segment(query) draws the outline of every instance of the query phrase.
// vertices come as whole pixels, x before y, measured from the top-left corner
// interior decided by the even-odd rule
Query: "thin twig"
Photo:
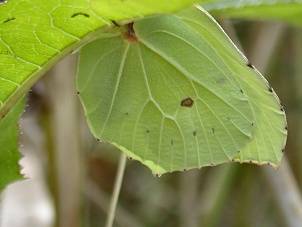
[[[94,203],[104,212],[108,212],[110,204],[110,200],[109,195],[100,188],[99,188],[97,184],[90,180],[87,180],[85,184],[85,188],[84,193],[89,200],[90,200]],[[133,216],[129,211],[120,205],[117,204],[116,212],[116,216],[115,219],[118,226],[127,227],[142,227],[145,225],[139,221],[137,217]]]
[[[295,73],[293,79],[292,77],[293,82],[291,83],[296,95],[295,99],[289,97],[290,100],[295,100],[294,104],[296,110],[291,113],[293,117],[291,120],[295,125],[295,131],[292,135],[292,139],[295,141],[294,144],[296,151],[293,155],[294,159],[292,163],[295,167],[297,180],[301,188],[302,180],[302,168],[301,164],[302,160],[302,144],[300,138],[302,138],[302,120],[301,116],[302,108],[302,91],[301,87],[302,81],[302,66],[301,62],[302,56],[302,31],[297,29],[294,34],[294,41],[293,39],[294,47],[293,54],[295,59],[294,64],[294,69]],[[288,123],[291,124],[291,122]]]
[[[76,56],[69,56],[57,64],[49,73],[45,80],[47,91],[46,97],[49,101],[50,117],[49,121],[50,125],[49,149],[51,158],[49,162],[52,169],[52,175],[54,187],[54,196],[56,200],[57,218],[57,226],[64,227],[71,226],[76,227],[80,226],[81,220],[81,182],[82,175],[81,168],[81,154],[80,150],[81,143],[79,131],[79,103],[76,95],[74,78],[76,67]]]
[[[180,226],[185,227],[195,227],[199,226],[198,221],[198,211],[196,201],[198,197],[198,191],[200,180],[200,170],[191,170],[190,172],[186,172],[182,173],[179,180],[180,180]]]
[[[218,226],[219,218],[223,211],[224,205],[232,190],[233,185],[237,176],[239,170],[239,166],[235,164],[226,164],[221,166],[215,167],[210,173],[209,182],[205,182],[207,186],[200,196],[200,199],[197,200],[198,208],[197,206],[198,213],[200,216],[201,223],[200,223],[203,227],[207,227]]]
[[[121,154],[118,166],[118,168],[115,182],[114,187],[113,193],[111,199],[109,211],[108,216],[105,227],[112,227],[113,225],[116,209],[120,192],[123,180],[126,165],[126,161],[127,159],[125,154]]]

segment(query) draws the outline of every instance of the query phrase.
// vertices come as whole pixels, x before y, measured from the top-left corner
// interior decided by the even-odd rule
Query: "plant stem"
[[[107,212],[109,208],[110,202],[110,195],[109,195],[100,188],[99,188],[97,184],[90,180],[85,181],[85,188],[84,193],[87,198],[88,199],[100,208],[103,212]],[[145,225],[140,221],[138,217],[135,216],[125,208],[117,204],[116,211],[116,215],[115,219],[118,226],[129,227],[141,227]]]
[[[238,173],[240,169],[239,165],[235,164],[225,164],[225,165],[217,167],[210,172],[210,179],[208,183],[206,181],[207,186],[203,192],[201,193],[200,198],[197,203],[198,205],[197,209],[200,216],[201,221],[200,226],[209,227],[218,226],[219,222],[219,218],[222,212],[227,199],[232,192],[232,188],[235,181]]]
[[[110,206],[106,223],[105,227],[112,227],[113,225],[116,209],[119,196],[123,180],[125,170],[126,166],[126,156],[125,154],[121,154],[118,166],[118,168],[115,182],[114,187],[113,193],[111,199]]]
[[[197,227],[198,225],[198,212],[197,207],[196,200],[198,197],[198,192],[201,173],[200,175],[200,170],[190,170],[192,171],[182,173],[180,177],[180,196],[179,194],[180,200],[180,226],[183,227]]]
[[[298,155],[293,155],[293,157],[298,157],[294,159],[297,160],[295,167],[297,175],[297,180],[301,190],[302,186],[302,167],[300,163],[302,162],[302,156],[301,152],[302,148],[302,144],[300,140],[301,137],[302,139],[302,121],[301,117],[302,109],[302,91],[301,87],[302,81],[302,67],[301,63],[302,55],[302,31],[297,29],[295,33],[294,44],[295,51],[294,55],[296,60],[295,61],[295,69],[294,83],[297,99],[296,98],[296,103],[297,109],[295,114],[294,115],[294,119],[293,121],[297,126],[294,139],[297,141],[296,146],[296,151]],[[291,123],[290,121],[289,124]]]
[[[75,90],[74,78],[76,66],[76,56],[69,56],[55,66],[49,73],[45,79],[45,83],[47,90],[47,98],[49,102],[50,119],[49,119],[51,135],[51,140],[52,144],[50,148],[51,155],[50,164],[52,170],[51,175],[55,200],[56,218],[56,226],[61,227],[79,227],[81,222],[81,203],[82,171],[81,166],[82,164],[80,136],[79,113],[79,105]]]

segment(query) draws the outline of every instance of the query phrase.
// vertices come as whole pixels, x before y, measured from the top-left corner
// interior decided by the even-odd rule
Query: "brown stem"
[[[75,227],[80,226],[81,221],[80,217],[81,183],[81,173],[80,169],[81,163],[80,151],[79,118],[79,107],[74,85],[75,77],[76,60],[75,56],[69,56],[53,68],[46,79],[47,95],[50,107],[50,120],[52,143],[50,154],[50,164],[52,167],[53,190],[56,203],[57,217],[57,227]]]

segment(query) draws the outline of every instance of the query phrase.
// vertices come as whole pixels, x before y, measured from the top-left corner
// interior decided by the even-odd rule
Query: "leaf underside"
[[[280,108],[279,100],[263,77],[254,69],[249,67],[247,61],[235,47],[217,24],[206,12],[194,8],[172,16],[156,16],[143,19],[134,23],[135,36],[130,37],[126,30],[112,32],[111,38],[103,38],[87,45],[81,51],[77,81],[77,86],[91,130],[95,136],[118,147],[129,156],[140,161],[157,174],[217,164],[232,161],[279,164],[286,138],[286,125],[285,114]]]
[[[278,20],[290,23],[291,24],[299,26],[302,26],[302,0],[296,0],[292,1],[284,0],[243,0],[239,1],[235,0],[213,0],[208,3],[203,4],[203,7],[214,15],[233,18],[240,18],[253,19],[260,20],[258,19],[267,20]]]
[[[63,57],[87,42],[93,40],[98,34],[100,29],[107,25],[112,25],[112,20],[124,20],[136,18],[155,13],[163,13],[175,11],[190,5],[195,1],[191,0],[130,0],[126,1],[114,0],[8,0],[7,3],[0,3],[0,116],[5,115],[9,110],[28,90],[53,64]]]
[[[20,154],[18,150],[18,140],[19,132],[18,121],[20,116],[23,111],[24,107],[24,101],[21,100],[0,122],[0,151],[1,149],[0,156],[0,190],[2,190],[7,184],[12,182],[23,178],[20,174],[20,167],[18,163],[20,159]]]

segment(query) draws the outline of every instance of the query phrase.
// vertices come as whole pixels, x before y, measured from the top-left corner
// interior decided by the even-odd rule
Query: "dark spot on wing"
[[[240,91],[243,95],[244,93],[242,89],[241,88]]]
[[[87,18],[91,17],[90,16],[89,14],[82,12],[78,12],[76,13],[75,13],[70,17],[73,18],[80,16],[83,16]]]
[[[4,119],[5,118],[6,114],[1,115],[0,113],[0,119]]]
[[[7,18],[7,19],[3,21],[3,23],[7,23],[16,19],[17,18],[13,17],[11,18]]]
[[[120,26],[115,20],[111,20],[112,24],[116,26],[116,27],[120,27]]]
[[[249,68],[254,69],[256,68],[249,62],[248,61],[247,65]]]
[[[272,166],[270,162],[266,162],[265,164],[269,166]]]
[[[213,134],[215,134],[215,128],[211,128]]]
[[[190,97],[186,98],[181,101],[181,106],[185,107],[189,107],[189,108],[193,106],[194,102]]]
[[[197,131],[193,131],[193,136],[195,137],[197,135]]]
[[[268,91],[272,93],[273,91],[273,89],[270,85],[268,88]]]
[[[10,52],[7,50],[0,50],[0,55],[10,55]]]
[[[172,138],[171,140],[171,146],[175,145],[174,144],[174,140]]]
[[[147,129],[146,132],[148,135],[150,132],[150,130]]]

